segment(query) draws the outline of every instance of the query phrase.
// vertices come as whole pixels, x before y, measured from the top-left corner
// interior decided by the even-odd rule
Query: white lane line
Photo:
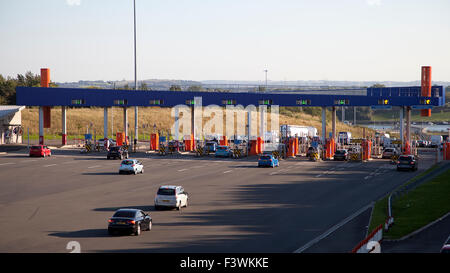
[[[177,171],[179,172],[186,171],[188,169],[181,169],[179,170]]]
[[[44,167],[48,167],[55,166],[58,164],[51,164],[47,165],[44,165]]]
[[[66,164],[75,163],[73,161],[70,161],[61,163],[62,164]]]
[[[231,170],[227,170],[229,171],[225,171],[222,173],[228,173],[233,171]]]
[[[16,164],[11,162],[9,163],[1,163],[0,165],[7,165]]]
[[[277,172],[274,172],[270,173],[270,175],[274,175],[279,173]]]
[[[314,177],[321,177],[323,175],[321,174],[317,175]]]
[[[366,180],[370,178],[372,177],[370,175],[363,178]]]
[[[342,221],[334,226],[318,237],[317,237],[303,246],[294,251],[294,253],[300,253],[304,251],[324,238],[328,236],[335,231],[356,217],[365,211],[370,207],[374,207],[374,202],[372,202],[364,207],[357,211],[353,214],[346,218]]]
[[[100,165],[96,165],[88,167],[88,169],[94,168],[101,167]]]

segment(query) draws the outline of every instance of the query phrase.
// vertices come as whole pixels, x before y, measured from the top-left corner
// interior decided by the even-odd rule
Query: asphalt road
[[[302,158],[281,161],[279,168],[256,168],[256,158],[239,160],[207,158],[198,159],[192,156],[176,157],[162,157],[139,154],[134,156],[143,161],[145,173],[141,175],[118,175],[119,161],[107,160],[105,155],[83,155],[73,152],[55,150],[52,157],[42,158],[30,158],[24,153],[0,154],[0,252],[70,252],[66,248],[68,241],[78,241],[83,252],[293,252],[367,204],[378,199],[413,176],[418,172],[399,172],[386,160],[375,160],[365,163],[333,162],[311,162]],[[143,233],[139,236],[107,236],[107,221],[116,209],[125,207],[143,209],[151,214],[154,222],[152,231]],[[172,210],[154,211],[153,200],[158,187],[165,184],[182,185],[190,196],[189,207],[180,211]],[[433,164],[433,154],[424,154],[420,163],[419,172]],[[328,252],[325,245],[323,250],[319,252]],[[339,240],[345,240],[345,235]]]

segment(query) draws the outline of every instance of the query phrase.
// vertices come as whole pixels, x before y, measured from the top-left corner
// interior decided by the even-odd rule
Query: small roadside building
[[[23,128],[22,127],[21,112],[26,106],[8,105],[0,105],[0,144],[9,144],[22,143]]]

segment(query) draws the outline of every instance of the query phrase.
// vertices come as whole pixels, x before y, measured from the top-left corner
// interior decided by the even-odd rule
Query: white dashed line
[[[48,167],[55,166],[58,164],[51,164],[47,165],[44,165],[44,167]]]
[[[14,164],[16,163],[1,163],[0,165],[9,165]]]
[[[233,171],[231,170],[227,170],[229,171],[225,171],[222,173],[228,173]]]
[[[179,170],[177,171],[179,172],[186,171],[188,169],[181,169]]]
[[[89,169],[93,168],[102,167],[100,165],[97,165],[93,166],[87,168]]]

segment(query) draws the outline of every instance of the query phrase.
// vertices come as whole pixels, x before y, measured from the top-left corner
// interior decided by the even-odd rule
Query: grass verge
[[[395,200],[392,208],[395,222],[391,229],[382,236],[386,239],[398,239],[416,230],[441,217],[450,211],[450,202],[447,200],[450,195],[450,169],[435,178],[419,186],[405,195]],[[370,231],[374,230],[379,224],[384,224],[387,217],[388,196],[386,196],[375,204],[371,222],[369,226]],[[427,175],[437,168],[436,164],[428,170],[408,181],[406,184],[410,183]]]

